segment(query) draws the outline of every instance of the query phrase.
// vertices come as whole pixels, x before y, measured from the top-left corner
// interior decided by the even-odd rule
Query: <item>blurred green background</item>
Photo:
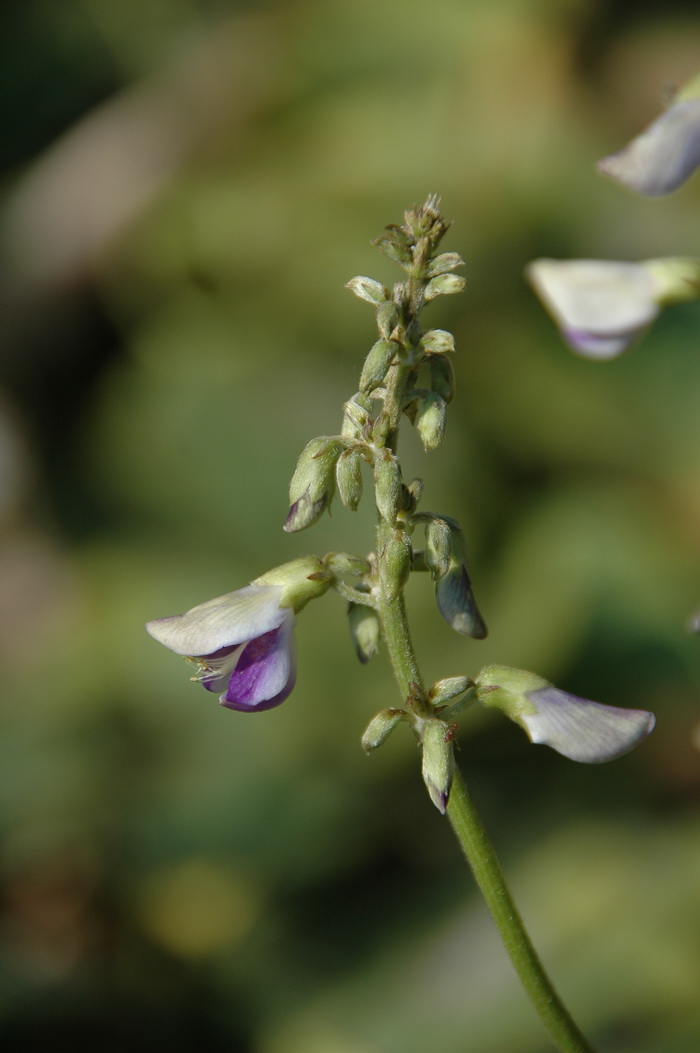
[[[410,582],[410,611],[426,679],[475,672],[491,660],[533,669],[568,690],[609,703],[654,709],[658,730],[636,753],[602,768],[578,766],[528,740],[494,712],[467,714],[458,753],[537,944],[566,1000],[598,1050],[622,1053],[695,1053],[700,1047],[700,644],[683,626],[700,601],[700,371],[696,304],[665,313],[642,344],[614,363],[590,364],[570,354],[521,277],[532,256],[636,258],[698,252],[699,179],[659,202],[635,198],[595,174],[594,159],[619,147],[658,112],[663,93],[698,69],[698,5],[550,0],[291,0],[263,3],[208,0],[26,0],[4,8],[0,37],[3,122],[0,441],[0,645],[2,660],[0,1041],[6,1050],[318,1053],[541,1053],[552,1049],[519,988],[449,832],[422,789],[415,744],[402,728],[368,760],[358,742],[371,715],[398,700],[383,654],[361,669],[352,653],[342,602],[334,593],[306,610],[298,623],[299,683],[288,703],[258,718],[228,712],[188,681],[185,667],[146,636],[142,623],[218,595],[299,554],[371,547],[371,498],[354,516],[339,507],[308,534],[285,536],[286,488],[299,451],[312,435],[335,432],[375,332],[372,311],[342,288],[355,273],[392,281],[400,274],[368,242],[434,191],[454,223],[444,246],[465,256],[468,292],[430,305],[425,321],[456,332],[459,391],[442,448],[428,457],[410,434],[403,441],[405,472],[426,479],[424,507],[459,517],[470,545],[474,586],[491,633],[483,644],[458,638],[437,616],[429,581]]]

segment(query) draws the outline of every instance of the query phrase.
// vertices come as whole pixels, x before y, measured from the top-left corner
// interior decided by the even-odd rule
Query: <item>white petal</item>
[[[184,614],[154,620],[147,623],[146,628],[150,635],[177,654],[191,656],[203,656],[254,638],[279,627],[286,619],[293,618],[292,610],[279,607],[282,590],[281,586],[267,586],[251,585],[206,602],[193,608]]]
[[[643,264],[613,261],[540,259],[532,262],[527,268],[526,273],[536,292],[550,312],[573,348],[592,357],[603,358],[613,357],[625,349],[641,329],[653,321],[660,309],[656,299],[659,292],[659,282]]]
[[[601,160],[597,165],[601,171],[646,196],[660,196],[670,193],[686,181],[700,164],[700,98],[676,102],[644,131],[620,151]]]
[[[589,763],[600,763],[617,758],[631,750],[652,731],[655,723],[654,715],[646,711],[601,705],[549,686],[526,692],[525,697],[536,707],[537,713],[523,713],[519,717],[533,743],[546,744],[572,760]]]

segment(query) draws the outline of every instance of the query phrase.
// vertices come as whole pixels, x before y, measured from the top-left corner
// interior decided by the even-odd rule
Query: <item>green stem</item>
[[[593,1049],[572,1019],[545,971],[512,898],[494,849],[471,799],[460,773],[456,770],[447,807],[448,818],[500,934],[511,961],[525,990],[544,1024],[560,1049],[566,1053],[592,1053]]]

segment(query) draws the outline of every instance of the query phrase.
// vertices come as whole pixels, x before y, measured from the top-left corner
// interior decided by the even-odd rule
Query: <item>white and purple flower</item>
[[[476,682],[476,696],[486,707],[498,709],[521,726],[533,743],[548,745],[567,758],[584,763],[601,763],[618,758],[633,749],[654,729],[655,717],[648,711],[603,705],[561,690],[535,674],[505,666],[488,666],[481,671]]]
[[[585,357],[601,360],[614,358],[627,349],[658,315],[662,307],[697,299],[700,291],[700,261],[685,256],[634,262],[624,262],[605,260],[576,260],[538,259],[527,265],[526,274],[535,291],[556,322],[565,340],[573,350]]]
[[[245,712],[260,711],[275,707],[287,698],[295,685],[296,669],[293,630],[295,616],[292,609],[280,607],[282,586],[253,584],[197,606],[184,614],[153,620],[145,626],[151,636],[177,654],[184,656],[198,665],[199,671],[193,679],[212,692],[220,694],[220,703],[225,707]]]
[[[310,600],[323,594],[329,587],[332,577],[322,562],[313,557],[304,557],[270,571],[246,587],[200,604],[183,614],[152,620],[146,624],[147,633],[169,649],[196,664],[200,670],[192,679],[210,691],[219,694],[220,703],[225,707],[244,712],[262,711],[280,705],[292,691],[297,677],[293,633],[295,614]]]
[[[643,264],[612,261],[538,259],[527,265],[526,274],[535,291],[558,325],[565,340],[572,349],[583,356],[602,360],[615,357],[628,348],[634,340],[658,315],[660,308],[657,297],[660,290],[657,279]]]

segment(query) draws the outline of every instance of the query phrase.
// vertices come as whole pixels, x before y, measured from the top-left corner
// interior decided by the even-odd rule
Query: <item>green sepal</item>
[[[323,562],[315,557],[310,556],[296,559],[272,569],[253,581],[253,585],[273,585],[283,587],[279,606],[299,611],[311,600],[319,597],[327,591],[332,582],[332,576]]]

